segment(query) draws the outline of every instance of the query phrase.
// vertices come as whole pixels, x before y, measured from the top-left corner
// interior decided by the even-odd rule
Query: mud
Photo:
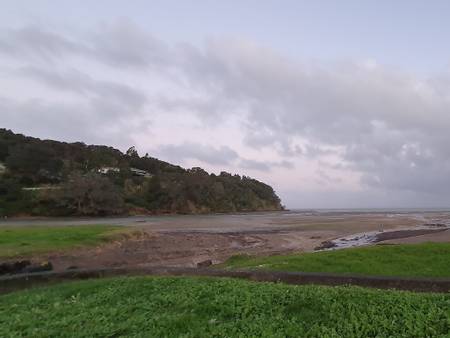
[[[402,239],[424,235],[431,234],[436,234],[442,232],[447,231],[447,229],[419,229],[415,230],[401,230],[397,231],[385,232],[378,234],[376,239],[375,242],[380,242],[389,240]]]
[[[312,240],[303,233],[289,232],[285,233],[281,232],[271,233],[266,232],[249,234],[243,233],[203,233],[195,232],[191,233],[181,232],[149,232],[141,230],[123,236],[110,243],[98,247],[61,253],[57,252],[33,257],[33,260],[41,261],[46,260],[51,261],[56,271],[62,271],[74,266],[81,268],[88,268],[134,266],[151,266],[194,267],[202,262],[210,260],[214,264],[222,262],[234,255],[240,254],[259,255],[265,255],[294,252],[310,251],[321,242],[321,238],[333,235],[325,232],[321,236],[316,235],[316,239]]]
[[[407,237],[414,238],[440,234],[431,231],[446,231],[440,227],[425,231],[418,229],[426,223],[450,224],[450,214],[441,212],[420,214],[416,213],[393,214],[389,213],[339,213],[321,214],[302,212],[283,212],[229,215],[175,216],[138,217],[111,219],[28,220],[10,220],[6,222],[0,222],[0,226],[17,226],[34,225],[67,226],[83,224],[112,224],[124,226],[129,232],[102,246],[72,250],[67,252],[56,252],[30,257],[15,257],[15,260],[28,259],[34,262],[51,261],[56,272],[75,268],[82,269],[113,268],[130,266],[151,267],[157,266],[180,267],[196,267],[198,263],[210,261],[214,264],[220,263],[236,254],[266,255],[313,251],[323,243],[332,241],[340,243],[341,247],[350,247],[360,243],[367,245],[367,239],[378,238],[383,243]],[[379,238],[380,234],[385,237]]]
[[[413,244],[431,242],[440,243],[445,242],[450,243],[450,229],[446,229],[446,230],[410,237],[391,239],[383,241],[382,243],[387,244]]]
[[[156,267],[129,267],[125,268],[101,269],[42,273],[4,277],[0,277],[0,294],[7,293],[23,289],[58,283],[67,281],[118,276],[152,275],[163,276],[199,276],[242,278],[257,282],[281,282],[294,285],[315,284],[332,286],[343,285],[355,285],[376,288],[406,290],[420,292],[437,292],[448,293],[450,289],[450,279],[413,278],[346,275],[319,273],[256,271],[240,270],[236,271],[211,269]]]

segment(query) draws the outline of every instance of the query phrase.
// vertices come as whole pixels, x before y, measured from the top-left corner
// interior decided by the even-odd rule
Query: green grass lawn
[[[382,245],[360,248],[346,249],[331,251],[262,257],[235,256],[220,266],[234,269],[242,268],[288,271],[315,272],[374,275],[433,277],[450,277],[450,243],[426,243],[422,244],[402,245]]]
[[[28,255],[56,250],[66,249],[86,245],[93,245],[106,240],[108,236],[118,232],[121,227],[104,225],[90,225],[86,226],[64,226],[58,227],[54,226],[50,227],[38,226],[16,227],[0,227],[0,257],[3,258]]]
[[[33,289],[0,296],[0,337],[122,337],[126,336],[143,337],[343,337],[449,337],[450,327],[450,294],[425,294],[394,291],[383,291],[352,287],[297,286],[290,285],[252,282],[242,280],[205,278],[126,277],[111,279],[103,279],[69,283],[41,289]]]

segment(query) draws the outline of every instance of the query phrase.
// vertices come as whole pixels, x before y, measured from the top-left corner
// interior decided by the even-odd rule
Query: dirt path
[[[122,268],[99,269],[27,274],[0,277],[0,295],[11,292],[34,287],[76,280],[123,276],[194,276],[222,277],[247,279],[253,282],[280,282],[297,285],[313,284],[334,286],[341,285],[356,285],[364,287],[405,290],[420,292],[437,292],[448,293],[450,289],[450,279],[414,278],[382,276],[344,275],[325,273],[311,273],[293,272],[246,270],[231,271],[233,270],[164,267],[126,267]]]

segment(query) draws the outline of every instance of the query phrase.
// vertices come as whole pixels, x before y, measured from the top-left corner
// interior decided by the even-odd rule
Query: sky
[[[450,1],[371,1],[367,0],[265,1],[248,0],[232,1],[140,1],[0,0],[0,127],[40,138],[111,145],[124,151],[134,145],[138,151],[187,168],[200,166],[211,172],[225,171],[253,177],[272,185],[288,208],[350,208],[449,207],[450,201],[450,49],[447,39],[450,34]]]

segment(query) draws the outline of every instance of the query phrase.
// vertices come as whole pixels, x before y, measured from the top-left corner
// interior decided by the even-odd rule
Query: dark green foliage
[[[17,179],[9,177],[5,175],[4,177],[0,176],[0,217],[5,216],[12,214],[17,214],[29,211],[31,204],[30,196],[23,191],[21,185]]]
[[[258,269],[301,272],[321,272],[351,274],[399,276],[432,277],[450,277],[450,243],[425,243],[421,244],[395,245],[381,245],[368,247],[319,252],[284,255],[277,255],[265,257],[237,256],[231,258],[222,266],[237,269]]]
[[[133,146],[124,154],[118,150],[107,146],[86,145],[82,143],[67,143],[27,137],[0,128],[0,161],[6,165],[7,173],[0,176],[4,187],[0,191],[0,201],[9,200],[0,206],[0,215],[14,215],[21,213],[40,215],[107,215],[130,212],[173,213],[194,213],[266,210],[278,210],[282,208],[279,199],[271,187],[254,179],[223,173],[219,175],[209,174],[201,168],[184,169],[148,156],[141,157]],[[136,175],[136,169],[146,171],[150,177]],[[99,175],[99,169],[108,167],[115,169]],[[24,187],[38,187],[41,189],[24,191]]]
[[[133,145],[132,147],[131,147],[127,150],[126,155],[133,158],[138,158],[139,156],[137,151]]]
[[[145,200],[144,204],[148,209],[153,210],[160,210],[164,208],[167,209],[170,202],[170,198],[166,190],[162,187],[161,182],[159,177],[155,176],[146,182],[147,184],[144,189],[144,196]]]
[[[127,277],[121,278],[74,282],[46,288],[18,292],[0,297],[0,337],[24,336],[29,337],[307,337],[311,338],[374,337],[448,337],[450,330],[450,294],[416,294],[408,292],[372,290],[355,287],[296,286],[227,279],[195,278],[170,278]]]
[[[21,179],[22,182],[29,185],[44,183],[54,183],[60,181],[61,177],[60,176],[63,163],[61,159],[56,156],[52,149],[43,142],[39,143],[18,144],[9,148],[9,154],[6,158],[5,164],[8,169]]]
[[[77,173],[73,173],[63,185],[52,193],[52,196],[55,200],[55,205],[74,214],[81,215],[104,215],[119,214],[123,213],[124,205],[123,199],[118,188],[107,178],[95,173],[88,173],[84,175]]]

